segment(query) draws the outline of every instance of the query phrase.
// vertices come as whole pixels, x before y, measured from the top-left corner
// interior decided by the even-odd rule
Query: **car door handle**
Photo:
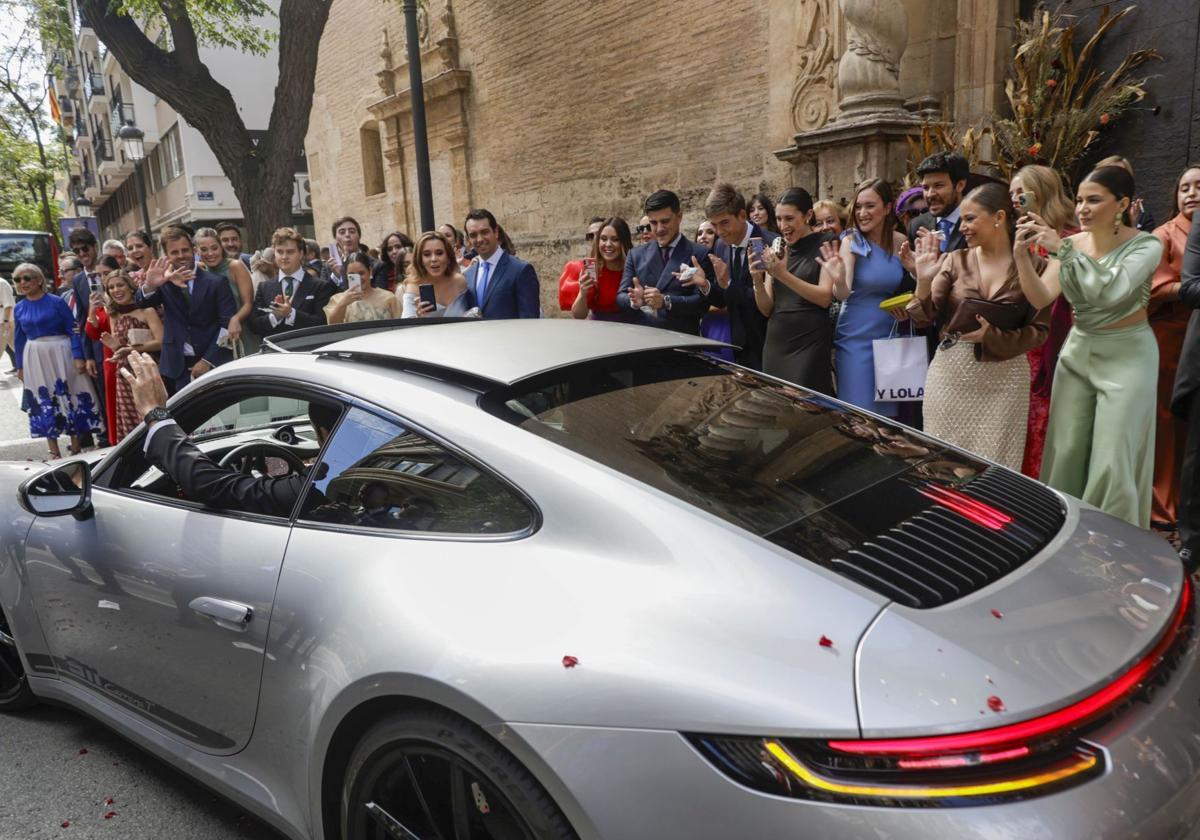
[[[194,598],[189,604],[190,609],[214,621],[217,625],[231,630],[244,631],[253,618],[253,609],[249,605],[222,599],[205,596]]]

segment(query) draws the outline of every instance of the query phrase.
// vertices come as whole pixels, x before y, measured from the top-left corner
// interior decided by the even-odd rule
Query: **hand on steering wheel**
[[[222,456],[218,463],[222,467],[235,467],[238,471],[249,474],[257,467],[259,473],[264,476],[269,475],[266,466],[266,457],[278,457],[288,464],[291,472],[302,473],[307,467],[302,458],[290,448],[282,444],[266,440],[258,440],[239,445]]]

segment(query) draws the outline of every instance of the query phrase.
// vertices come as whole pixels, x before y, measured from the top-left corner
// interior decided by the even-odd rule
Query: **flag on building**
[[[48,89],[51,116],[55,123],[62,125],[61,109],[54,89],[51,85]]]

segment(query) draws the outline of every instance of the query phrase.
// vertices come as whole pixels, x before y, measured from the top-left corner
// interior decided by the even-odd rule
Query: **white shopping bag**
[[[873,340],[873,345],[876,401],[922,401],[928,365],[928,355],[926,339],[922,336],[913,336],[910,322],[910,335],[902,336],[898,334],[899,323],[895,323],[889,338]]]

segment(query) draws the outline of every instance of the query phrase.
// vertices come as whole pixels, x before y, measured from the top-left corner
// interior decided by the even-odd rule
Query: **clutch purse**
[[[1028,323],[1027,308],[1023,305],[997,302],[975,298],[965,298],[958,307],[950,321],[944,328],[944,333],[970,333],[980,328],[975,316],[983,316],[990,324],[998,329],[1007,330],[1019,329]]]
[[[887,299],[886,299],[879,304],[879,308],[885,311],[889,311],[893,309],[904,308],[915,296],[911,293],[903,293]]]
[[[136,328],[132,328],[127,331],[127,339],[130,345],[144,344],[149,342],[153,339],[153,335],[150,329]]]

